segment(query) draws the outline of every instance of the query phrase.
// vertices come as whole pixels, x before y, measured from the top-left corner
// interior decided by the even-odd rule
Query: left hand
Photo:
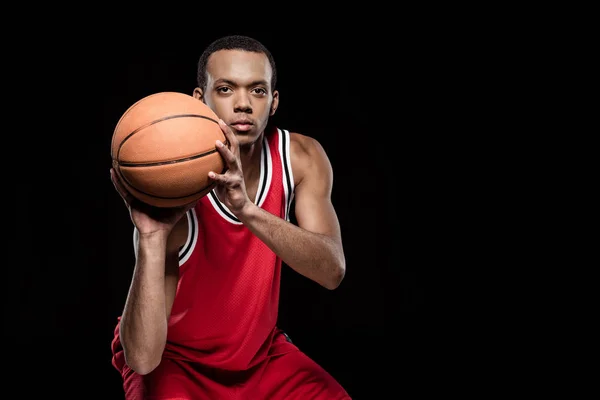
[[[241,212],[250,201],[246,189],[239,152],[239,142],[236,136],[226,124],[220,119],[219,124],[230,146],[228,149],[222,142],[217,140],[216,145],[217,149],[225,161],[227,166],[226,173],[220,174],[212,170],[208,174],[210,178],[217,182],[217,186],[215,187],[215,191],[220,201],[224,203],[230,211],[236,215]]]

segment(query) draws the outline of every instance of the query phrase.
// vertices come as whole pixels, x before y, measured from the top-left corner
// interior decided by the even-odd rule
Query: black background
[[[14,119],[17,126],[5,141],[13,150],[12,174],[6,177],[16,195],[9,196],[7,219],[13,222],[5,273],[4,330],[7,362],[22,393],[56,394],[62,397],[89,398],[79,391],[84,389],[107,399],[122,399],[121,378],[111,364],[110,344],[116,319],[123,309],[133,267],[132,228],[126,209],[109,180],[111,134],[119,117],[135,100],[159,91],[178,91],[191,94],[195,86],[196,62],[205,45],[225,34],[247,34],[260,40],[271,50],[277,63],[280,104],[275,120],[280,127],[316,137],[328,153],[334,170],[333,200],[341,225],[347,263],[347,275],[339,288],[329,292],[284,266],[279,323],[297,345],[332,374],[357,399],[379,398],[389,387],[414,385],[420,376],[422,342],[418,316],[426,298],[420,269],[427,263],[428,253],[422,253],[431,232],[425,190],[434,182],[421,179],[430,168],[427,148],[433,140],[422,117],[429,108],[427,70],[409,41],[387,37],[385,43],[349,28],[314,37],[289,30],[260,31],[233,29],[130,36],[72,32],[44,37],[43,31],[11,59],[11,66],[19,72],[20,96],[12,101],[20,105]]]

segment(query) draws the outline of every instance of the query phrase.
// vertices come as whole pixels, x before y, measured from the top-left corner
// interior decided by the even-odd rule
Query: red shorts
[[[270,356],[266,360],[246,371],[233,372],[229,371],[206,369],[183,360],[164,359],[158,367],[147,375],[139,375],[125,365],[123,372],[125,396],[126,400],[201,400],[205,399],[216,400],[242,399],[260,400],[264,399],[275,400],[283,399],[287,400],[302,399],[345,400],[351,398],[339,383],[325,370],[301,351],[296,350]]]

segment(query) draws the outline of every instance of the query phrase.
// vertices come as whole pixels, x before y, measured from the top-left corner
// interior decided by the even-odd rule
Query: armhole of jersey
[[[259,188],[255,203],[260,207],[262,207],[271,186],[272,174],[272,168],[273,170],[272,162],[271,151],[269,142],[266,137],[263,140],[263,148],[261,154],[261,169],[259,181]]]
[[[290,135],[289,131],[279,129],[280,136],[279,145],[279,151],[282,163],[283,177],[283,184],[285,196],[285,202],[286,206],[284,218],[288,221],[290,221],[290,209],[294,196],[294,184],[293,173],[291,165],[290,140]]]
[[[198,236],[198,227],[197,216],[195,210],[191,209],[186,213],[186,217],[188,221],[188,233],[187,237],[186,242],[179,251],[179,266],[183,265],[189,258],[196,244]],[[137,254],[139,235],[139,231],[134,226],[133,236],[133,240],[134,254],[137,260]]]
[[[179,252],[179,266],[181,267],[190,257],[197,242],[198,234],[198,224],[197,217],[194,207],[186,213],[188,224],[188,234],[186,242],[181,248]]]

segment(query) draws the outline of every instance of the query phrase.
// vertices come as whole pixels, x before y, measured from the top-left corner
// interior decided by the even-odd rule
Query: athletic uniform
[[[140,399],[242,399],[247,400],[276,399],[350,399],[348,395],[335,379],[298,349],[276,325],[277,321],[282,260],[234,216],[212,191],[201,199],[186,215],[188,222],[188,239],[179,254],[180,277],[168,325],[167,341],[161,364],[149,374],[142,376],[132,371],[125,363],[119,336],[119,319],[112,344],[112,363],[122,375],[127,400]],[[290,133],[274,127],[263,138],[260,175],[255,204],[273,214],[289,221],[289,213],[294,194],[294,183],[290,158]]]

